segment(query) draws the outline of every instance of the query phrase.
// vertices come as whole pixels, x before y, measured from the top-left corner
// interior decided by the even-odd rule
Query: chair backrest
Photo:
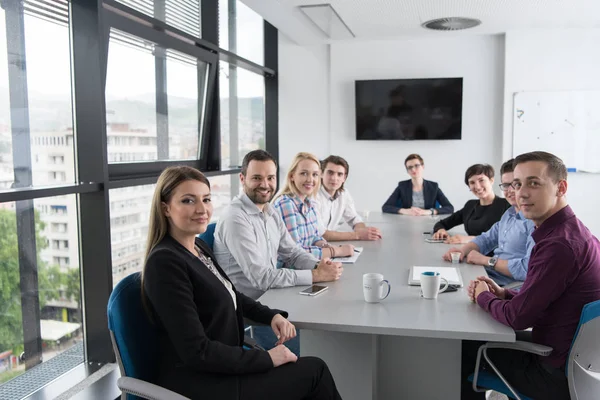
[[[141,274],[137,272],[130,275],[121,280],[114,289],[110,296],[107,309],[108,317],[108,322],[114,349],[122,375],[139,379],[149,382],[155,383],[159,366],[157,329],[150,321],[142,304],[141,283]],[[136,399],[137,397],[129,395],[128,399]]]
[[[572,400],[579,400],[598,399],[600,391],[600,347],[597,340],[600,336],[600,300],[584,305],[578,327],[574,337],[567,363],[567,372],[570,394]]]
[[[199,235],[199,238],[205,242],[210,248],[212,250],[213,250],[214,240],[214,235],[216,224],[217,223],[211,223],[207,225],[207,230],[203,233]]]

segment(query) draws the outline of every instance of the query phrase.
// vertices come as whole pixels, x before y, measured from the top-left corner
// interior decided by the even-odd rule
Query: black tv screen
[[[461,139],[462,105],[462,98],[463,78],[437,78],[431,79],[360,80],[355,82],[356,108],[356,140],[432,140]]]

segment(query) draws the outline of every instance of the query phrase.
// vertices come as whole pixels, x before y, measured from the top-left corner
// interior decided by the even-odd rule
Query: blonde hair
[[[186,166],[176,166],[166,168],[158,178],[151,205],[144,266],[141,277],[142,279],[142,298],[145,303],[144,288],[144,278],[148,257],[157,244],[168,234],[169,224],[167,217],[165,216],[162,204],[170,201],[175,190],[181,183],[191,180],[195,180],[204,183],[210,188],[210,183],[203,173],[194,168]]]
[[[273,199],[273,201],[279,197],[283,195],[290,195],[301,196],[300,192],[291,178],[294,174],[300,162],[307,160],[312,161],[316,163],[319,171],[320,171],[320,162],[317,157],[310,153],[304,152],[299,152],[294,158],[286,176],[285,185]],[[311,197],[315,197],[320,187],[321,181],[319,178],[316,183],[315,188]]]

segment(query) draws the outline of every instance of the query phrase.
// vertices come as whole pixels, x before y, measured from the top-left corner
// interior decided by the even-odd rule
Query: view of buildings
[[[198,98],[205,98],[198,91],[198,80],[206,64],[188,55],[170,50],[160,50],[154,44],[111,30],[106,88],[107,163],[126,163],[197,159],[199,142],[198,124],[200,120]],[[78,179],[76,171],[77,135],[73,127],[72,89],[67,6],[60,1],[55,18],[47,18],[26,10],[25,19],[26,64],[27,108],[11,106],[9,67],[16,65],[9,47],[4,9],[0,7],[0,191],[14,188],[15,166],[22,165],[24,154],[14,154],[13,137],[22,133],[22,127],[11,127],[14,115],[27,116],[32,187],[75,185]],[[37,241],[41,336],[44,362],[81,341],[81,304],[79,296],[79,270],[86,267],[80,264],[78,195],[70,195],[36,198],[33,202],[36,219],[40,221]],[[221,165],[225,168],[240,164],[243,156],[250,150],[265,146],[264,119],[264,80],[262,76],[223,63],[220,68],[220,101]],[[111,250],[113,286],[126,276],[143,268],[150,207],[154,185],[142,185],[109,190]],[[26,369],[17,361],[23,346],[19,261],[16,236],[21,234],[15,226],[17,218],[15,202],[0,203],[4,220],[9,222],[12,247],[5,255],[3,271],[9,279],[0,276],[4,296],[0,298],[0,316],[11,322],[12,332],[0,328],[0,385]],[[238,191],[238,175],[234,174],[210,177],[214,210],[213,220],[218,219],[220,211]],[[157,115],[156,57],[165,57],[166,67],[165,83],[168,115]],[[168,132],[168,150],[161,149],[157,131]],[[252,24],[262,26],[262,19],[253,16]],[[261,50],[257,57],[262,58],[262,40],[255,40]],[[235,88],[228,86],[233,72]],[[57,274],[62,275],[58,285]]]

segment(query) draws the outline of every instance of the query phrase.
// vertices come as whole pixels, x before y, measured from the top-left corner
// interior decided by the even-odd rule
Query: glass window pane
[[[220,107],[222,168],[228,168],[240,166],[244,156],[250,151],[256,149],[265,149],[265,88],[264,77],[221,61],[220,66]]]
[[[116,0],[140,12],[158,19],[168,24],[196,37],[201,37],[201,0]]]
[[[107,134],[108,163],[124,163],[176,159],[197,159],[198,155],[200,124],[205,105],[205,95],[199,96],[199,77],[207,77],[208,65],[190,56],[171,50],[166,50],[150,42],[113,29],[110,38],[106,90]]]
[[[223,175],[208,178],[211,184],[211,197],[213,208],[213,214],[210,222],[217,222],[221,214],[225,207],[231,203],[231,199],[238,194],[239,182],[239,177],[236,173],[232,175]]]
[[[0,241],[3,245],[0,249],[0,280],[2,287],[0,294],[2,309],[0,313],[0,389],[14,394],[16,389],[24,396],[84,361],[80,286],[78,213],[76,194],[39,199],[29,202],[0,204]],[[19,355],[27,349],[23,343],[35,342],[41,340],[41,355],[27,354],[29,361],[27,366],[28,382],[21,382],[19,376],[25,372],[27,365],[19,360]],[[39,373],[35,365],[38,358],[44,363],[53,362],[52,370],[57,374]],[[39,312],[23,311],[28,306],[22,304],[23,298],[32,303],[39,301]],[[19,248],[27,252],[35,250],[34,265],[30,264],[31,258],[19,259]],[[35,238],[27,237],[27,222],[33,223]],[[16,214],[18,210],[21,224],[17,224]],[[37,282],[33,273],[37,268]],[[32,388],[31,381],[36,382]],[[24,289],[29,296],[24,295]]]
[[[264,21],[262,17],[239,0],[219,0],[219,46],[249,60],[264,66]]]
[[[199,90],[198,81],[199,73],[198,64],[203,72],[207,65],[194,58],[181,53],[168,50],[166,63],[167,73],[168,115],[169,149],[169,159],[198,159],[198,146],[200,135],[200,122],[198,94]],[[199,103],[203,104],[202,96]]]
[[[0,190],[16,187],[62,185],[75,182],[73,124],[71,96],[70,43],[68,25],[63,21],[44,19],[30,13],[24,16],[25,43],[18,43],[16,32],[9,32],[7,37],[5,9],[0,9]],[[25,152],[13,153],[13,138],[24,138],[23,132],[29,135],[28,145],[21,143],[20,148],[29,146],[30,156]],[[21,92],[26,88],[27,109],[22,104],[10,104],[10,90]],[[24,46],[27,68],[15,68],[25,61],[20,59],[17,48]],[[19,166],[20,173],[19,182],[14,184],[15,166]],[[10,61],[6,56],[10,52]],[[9,82],[9,67],[11,72]]]
[[[144,263],[146,243],[148,231],[150,208],[155,185],[136,186],[109,190],[110,210],[110,217],[113,287],[122,279],[131,273],[141,271]]]

